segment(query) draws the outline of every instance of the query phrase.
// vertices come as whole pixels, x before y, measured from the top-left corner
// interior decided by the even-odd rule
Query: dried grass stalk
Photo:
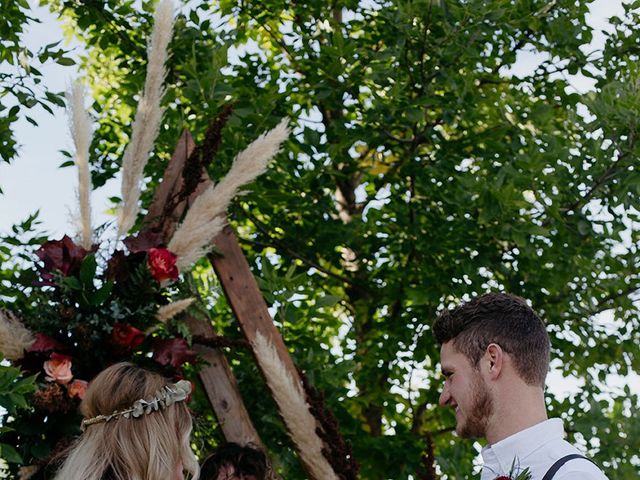
[[[277,351],[271,342],[258,331],[253,345],[256,358],[263,372],[292,439],[296,446],[303,461],[307,466],[312,477],[319,480],[338,480],[338,477],[325,457],[322,452],[323,444],[316,432],[316,420],[310,412],[302,386],[294,382],[279,357]]]
[[[224,222],[220,217],[226,210],[230,202],[238,193],[239,188],[252,181],[266,170],[270,161],[277,153],[289,134],[288,119],[283,119],[275,128],[258,138],[236,157],[229,172],[217,185],[213,185],[196,198],[167,247],[178,256],[177,264],[178,270],[183,271],[208,252],[211,247],[210,243],[213,239],[224,227]]]
[[[166,74],[165,64],[168,58],[168,52],[167,48],[172,35],[174,20],[174,9],[172,0],[162,0],[158,5],[155,12],[153,29],[148,49],[148,63],[144,89],[139,102],[132,129],[131,139],[124,153],[122,164],[122,183],[121,187],[122,205],[118,220],[118,236],[126,234],[134,224],[139,210],[139,201],[143,172],[159,130],[163,112],[161,101],[164,91],[163,84]]]
[[[191,298],[183,299],[177,301],[163,306],[159,308],[156,314],[156,319],[163,323],[174,317],[188,308],[195,300],[192,296]]]
[[[36,465],[28,465],[30,466],[26,466],[20,467],[18,474],[18,480],[28,480],[32,478],[40,469],[40,467]]]
[[[6,359],[15,361],[23,358],[25,350],[31,347],[36,338],[33,335],[14,314],[8,311],[0,310],[0,351]]]
[[[77,220],[79,242],[82,247],[89,250],[92,244],[91,209],[90,200],[91,184],[89,168],[89,151],[92,135],[91,120],[88,113],[84,107],[85,89],[81,83],[75,82],[65,96],[70,109],[69,122],[70,131],[75,147],[75,161],[78,171],[78,195],[79,211]]]

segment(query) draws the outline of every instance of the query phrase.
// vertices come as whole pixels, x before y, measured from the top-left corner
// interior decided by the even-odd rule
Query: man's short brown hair
[[[255,448],[251,445],[241,445],[232,442],[228,442],[218,446],[214,452],[206,458],[201,467],[199,479],[204,480],[216,480],[225,466],[233,467],[234,473],[236,478],[242,478],[251,476],[257,480],[264,480],[267,478],[268,466],[266,455],[261,449]]]
[[[515,369],[523,380],[530,385],[544,386],[546,375],[549,369],[550,343],[549,337],[543,322],[523,298],[504,293],[490,293],[478,297],[451,310],[444,310],[433,324],[433,332],[438,343],[443,344],[453,340],[453,345],[471,361],[472,365],[477,366],[488,345],[495,342],[513,358]]]

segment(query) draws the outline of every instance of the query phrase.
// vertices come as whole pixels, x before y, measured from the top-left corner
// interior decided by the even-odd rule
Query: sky
[[[40,212],[41,228],[50,234],[50,238],[59,238],[64,234],[74,234],[74,227],[70,217],[76,208],[77,171],[73,168],[57,168],[66,158],[59,153],[61,149],[73,151],[72,143],[67,124],[67,116],[63,109],[57,108],[54,117],[42,110],[33,114],[40,126],[35,127],[23,120],[18,122],[15,131],[20,148],[18,158],[9,165],[0,163],[0,185],[5,193],[0,196],[0,233],[9,231],[12,225],[23,220],[36,211]],[[63,39],[62,27],[46,8],[37,6],[37,1],[28,0],[35,10],[35,16],[42,20],[42,24],[33,24],[23,39],[29,49],[34,50],[45,44]],[[595,28],[593,45],[594,49],[603,45],[604,37],[599,30],[610,28],[607,21],[610,16],[622,13],[622,0],[596,0],[590,7],[589,23]],[[109,196],[119,196],[119,176],[92,193],[93,226],[114,220],[107,212]],[[42,69],[48,89],[63,91],[79,75],[74,69],[57,65],[49,65]],[[564,378],[555,370],[550,377],[551,390],[558,394],[564,395],[577,392],[581,386],[578,382]],[[516,63],[509,73],[520,75],[535,69],[542,59],[540,55],[525,52],[521,52]],[[634,375],[625,379],[618,377],[610,379],[610,386],[617,389],[629,382],[634,392],[640,393],[640,376]],[[585,92],[593,87],[592,80],[579,75],[571,78],[573,87],[578,91]],[[76,56],[82,52],[82,47],[77,43],[69,43],[66,47],[75,49]]]
[[[73,168],[58,168],[65,160],[59,149],[73,151],[66,113],[63,108],[55,108],[53,116],[36,107],[31,114],[39,124],[37,128],[23,119],[18,121],[14,131],[20,146],[18,157],[10,165],[0,163],[0,185],[5,194],[0,196],[0,232],[5,232],[13,225],[39,210],[43,228],[55,238],[74,231],[69,215],[76,207],[75,195],[77,182],[77,171]],[[43,20],[41,24],[32,24],[24,38],[25,45],[32,50],[52,42],[63,40],[62,26],[45,7],[34,6],[35,16]],[[65,91],[78,74],[76,69],[53,64],[44,66],[41,70],[48,88],[54,91]],[[92,192],[92,204],[96,212],[95,219],[102,223],[107,218],[104,211],[108,204],[106,198],[119,190],[118,182],[112,181],[107,186]],[[82,50],[77,42],[66,43],[65,48],[74,48],[77,54]],[[37,5],[37,1],[29,0],[30,5]]]

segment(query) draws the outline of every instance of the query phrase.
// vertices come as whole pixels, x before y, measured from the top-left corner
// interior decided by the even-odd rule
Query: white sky
[[[55,238],[74,232],[69,213],[76,208],[75,196],[77,181],[77,171],[73,168],[58,168],[66,159],[58,150],[74,151],[67,124],[67,115],[63,108],[54,108],[54,116],[37,107],[30,114],[40,125],[35,127],[23,119],[18,121],[14,130],[20,147],[18,157],[9,166],[5,163],[0,164],[0,185],[4,192],[0,197],[0,232],[9,230],[11,226],[39,210],[43,228]],[[49,43],[62,40],[63,36],[61,26],[46,8],[35,6],[35,17],[42,19],[42,24],[32,24],[23,39],[27,47],[32,50]],[[76,77],[75,69],[54,64],[43,67],[44,82],[52,91],[64,91]],[[101,212],[108,206],[107,198],[114,195],[119,189],[117,182],[111,181],[107,186],[92,193],[92,206],[96,214],[94,225],[105,222],[107,217]],[[67,46],[79,49],[77,44]],[[38,3],[30,0],[31,5]]]
[[[66,233],[73,234],[74,228],[70,220],[70,212],[76,208],[75,193],[77,182],[77,171],[73,168],[56,168],[66,159],[58,151],[62,149],[73,151],[72,144],[68,131],[66,113],[58,107],[53,116],[41,110],[31,114],[40,123],[38,128],[23,120],[17,123],[15,131],[20,148],[18,158],[10,165],[0,163],[0,184],[5,194],[0,196],[0,232],[6,232],[16,223],[39,209],[43,228],[53,238],[58,238]],[[26,46],[33,51],[42,45],[63,39],[62,29],[55,19],[44,7],[35,7],[35,14],[44,23],[32,25],[24,39]],[[593,47],[601,47],[605,38],[598,30],[609,28],[607,18],[613,15],[622,14],[621,0],[597,0],[591,5],[590,24],[595,27]],[[108,197],[119,194],[119,179],[113,179],[105,186],[92,193],[93,222],[94,226],[114,219],[104,212],[108,206]],[[64,91],[76,75],[72,68],[50,65],[42,69],[47,86],[54,91]],[[550,389],[557,393],[565,394],[576,392],[581,386],[579,382],[563,378],[555,371],[550,377]],[[511,73],[518,75],[531,70],[540,62],[540,56],[528,53],[521,53]],[[640,378],[636,375],[627,379],[611,378],[611,387],[618,388],[628,381],[635,392],[640,392]],[[591,80],[581,76],[572,77],[572,86],[580,91],[589,90],[593,85]],[[29,4],[36,5],[37,1],[29,0]],[[72,46],[80,51],[78,44]]]

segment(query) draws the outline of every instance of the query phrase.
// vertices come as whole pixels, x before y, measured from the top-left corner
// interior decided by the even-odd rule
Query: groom
[[[528,468],[531,480],[607,480],[601,470],[564,439],[563,422],[558,418],[548,419],[544,399],[545,378],[549,367],[550,341],[544,324],[522,298],[502,293],[491,293],[476,298],[451,310],[443,312],[433,325],[434,334],[441,347],[441,364],[445,382],[440,398],[440,405],[455,408],[457,435],[467,438],[485,438],[489,444],[481,451],[484,462],[481,480],[492,480],[502,476],[515,477]]]

